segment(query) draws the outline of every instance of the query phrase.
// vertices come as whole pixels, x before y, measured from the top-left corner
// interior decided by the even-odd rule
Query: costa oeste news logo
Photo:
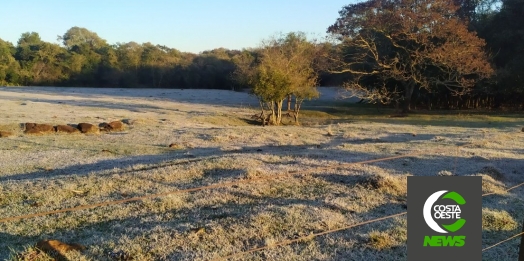
[[[424,219],[427,225],[434,231],[442,234],[446,234],[450,232],[455,232],[461,229],[467,221],[460,216],[462,212],[460,206],[465,204],[466,202],[460,194],[456,192],[448,192],[447,190],[443,190],[434,193],[427,199],[424,205],[423,212]],[[464,247],[466,236],[462,235],[458,235],[456,236],[425,236],[424,241],[424,246],[436,247],[445,246]],[[457,204],[447,205],[434,204],[440,199],[452,199]],[[435,220],[443,221],[454,220],[454,223],[446,225],[447,224],[439,225]]]
[[[433,260],[481,260],[481,237],[482,227],[481,223],[482,191],[482,182],[481,177],[427,177],[409,176],[408,181],[408,261]]]

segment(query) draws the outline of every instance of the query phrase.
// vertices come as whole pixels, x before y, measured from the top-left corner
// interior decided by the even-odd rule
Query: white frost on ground
[[[71,253],[71,260],[104,260],[108,251],[124,250],[141,260],[204,260],[373,218],[405,211],[405,179],[409,175],[483,175],[485,192],[500,192],[504,188],[524,181],[524,133],[519,131],[524,123],[517,119],[504,127],[471,127],[432,125],[412,125],[402,121],[355,120],[326,125],[322,123],[305,126],[260,127],[245,122],[258,111],[258,101],[247,93],[215,90],[52,88],[41,88],[0,88],[0,129],[15,131],[15,137],[0,138],[0,218],[59,209],[69,207],[267,175],[277,175],[290,170],[311,170],[315,168],[416,152],[421,155],[391,161],[316,172],[309,175],[163,198],[0,224],[0,259],[9,258],[9,247],[19,251],[41,239],[52,238],[88,245],[89,249],[82,254]],[[305,242],[242,257],[237,260],[334,260],[347,259],[386,260],[405,259],[405,216],[390,221],[329,235]],[[64,135],[26,136],[19,127],[24,122],[56,124],[98,123],[124,119],[132,123],[125,132],[96,135]],[[483,203],[492,217],[503,216],[506,224],[521,223],[524,216],[524,189],[487,198]],[[484,259],[510,260],[516,257],[516,241],[485,253]],[[484,244],[491,244],[519,231],[516,226],[503,226],[498,230],[484,230]],[[332,102],[337,90],[322,88],[322,99],[309,103],[310,108]],[[369,238],[389,239],[382,248]],[[196,236],[191,228],[205,227],[205,233]],[[469,145],[457,151],[457,145]],[[371,177],[382,177],[378,183]]]

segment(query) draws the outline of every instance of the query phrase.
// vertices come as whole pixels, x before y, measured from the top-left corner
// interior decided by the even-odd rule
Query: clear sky
[[[83,27],[96,33],[110,44],[133,41],[140,43],[149,42],[163,45],[183,51],[196,53],[206,50],[222,47],[230,49],[239,49],[247,47],[256,47],[261,40],[279,32],[301,31],[322,37],[329,25],[333,24],[338,17],[338,12],[344,6],[357,0],[170,0],[9,0],[1,0],[0,11],[0,38],[15,44],[22,33],[33,31],[39,33],[44,41],[55,43],[58,35],[62,35],[73,26]]]

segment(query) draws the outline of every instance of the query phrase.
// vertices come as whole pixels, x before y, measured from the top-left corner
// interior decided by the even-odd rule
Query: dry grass
[[[393,176],[389,175],[371,175],[365,178],[364,183],[368,189],[377,189],[380,193],[389,194],[397,196],[407,195],[407,181],[406,177]]]
[[[397,247],[403,244],[407,241],[407,230],[405,226],[399,227],[401,226],[383,231],[373,231],[369,233],[369,243],[370,247],[376,250],[380,251],[389,249],[395,247]]]
[[[512,231],[517,229],[518,224],[511,215],[507,212],[503,210],[496,210],[484,208],[483,211],[482,221],[482,225],[484,230],[495,231]]]
[[[56,261],[55,257],[49,255],[44,252],[37,249],[33,247],[30,247],[19,253],[13,255],[8,259],[15,261]]]
[[[256,112],[256,100],[242,93],[205,90],[146,90],[31,88],[3,89],[0,106],[0,130],[16,131],[16,136],[0,139],[0,217],[9,217],[226,182],[276,176],[285,173],[416,152],[422,155],[385,162],[326,170],[217,189],[169,196],[0,224],[0,259],[16,260],[16,252],[32,261],[35,243],[43,239],[54,239],[86,245],[87,251],[66,253],[65,257],[71,260],[115,260],[109,253],[132,257],[136,260],[209,260],[260,246],[271,246],[284,240],[306,237],[302,242],[237,257],[231,260],[406,260],[406,218],[401,217],[315,238],[308,235],[353,224],[375,218],[406,211],[406,180],[409,175],[425,176],[446,175],[479,175],[483,177],[483,193],[501,193],[484,199],[484,244],[495,243],[518,231],[517,223],[524,218],[523,189],[502,193],[506,188],[524,181],[522,118],[470,115],[416,115],[412,118],[391,118],[379,115],[366,115],[351,107],[330,108],[330,112],[305,111],[301,115],[304,126],[261,127],[245,120]],[[125,132],[96,135],[61,135],[25,136],[17,125],[23,122],[76,123],[84,121],[95,124],[123,119],[129,126]],[[487,260],[515,260],[515,244],[506,244],[482,255]],[[477,143],[457,151],[456,144]],[[482,120],[494,122],[490,126],[480,124]],[[323,104],[319,102],[310,104],[312,109]],[[437,154],[433,149],[445,149]],[[334,113],[336,108],[345,113]],[[507,254],[502,258],[499,251]]]

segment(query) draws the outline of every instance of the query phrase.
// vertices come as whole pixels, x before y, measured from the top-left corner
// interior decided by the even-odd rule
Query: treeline
[[[477,82],[470,92],[462,96],[454,96],[447,92],[430,94],[425,104],[439,104],[441,108],[490,108],[494,109],[501,108],[524,109],[524,30],[522,30],[524,22],[524,0],[455,0],[459,5],[469,25],[469,29],[486,42],[485,51],[495,73],[490,78]]]
[[[469,99],[471,103],[475,103],[474,107],[478,106],[491,108],[506,107],[519,108],[524,109],[524,32],[523,28],[524,22],[524,0],[503,0],[499,1],[495,0],[490,1],[486,0],[477,2],[478,12],[473,16],[472,23],[472,30],[476,31],[479,37],[485,39],[487,44],[486,48],[493,66],[496,71],[495,75],[487,81],[479,84],[473,93],[473,99]],[[489,4],[501,8],[496,10],[488,9]]]
[[[197,54],[183,52],[164,46],[147,43],[140,44],[133,42],[110,45],[95,33],[84,28],[72,27],[60,38],[62,45],[42,41],[36,32],[23,33],[16,45],[0,40],[0,85],[47,86],[127,87],[176,88],[222,88],[231,89],[236,87],[229,75],[235,70],[235,57],[242,52],[233,50],[217,49]]]
[[[72,27],[60,38],[62,45],[42,41],[38,33],[34,32],[23,33],[16,45],[0,39],[0,85],[15,86],[71,86],[94,87],[190,88],[231,89],[237,90],[242,87],[232,78],[232,74],[238,66],[239,61],[248,54],[254,54],[258,50],[231,50],[220,48],[198,54],[183,52],[165,46],[148,43],[139,44],[135,42],[109,44],[95,33],[84,28]]]
[[[381,103],[390,106],[404,106],[405,110],[416,108],[430,109],[435,108],[452,109],[465,108],[524,108],[524,17],[524,0],[449,0],[427,1],[399,0],[367,0],[344,7],[340,12],[341,17],[327,30],[339,40],[331,43],[313,42],[313,67],[319,85],[342,86],[361,94],[365,101]],[[236,78],[234,73],[247,64],[259,64],[264,58],[264,48],[239,50],[215,49],[197,54],[184,52],[164,46],[147,43],[140,44],[135,42],[111,44],[85,28],[73,27],[60,37],[61,45],[42,41],[37,32],[23,33],[16,44],[0,40],[0,85],[15,86],[67,86],[140,88],[207,88],[236,90],[250,86]]]

